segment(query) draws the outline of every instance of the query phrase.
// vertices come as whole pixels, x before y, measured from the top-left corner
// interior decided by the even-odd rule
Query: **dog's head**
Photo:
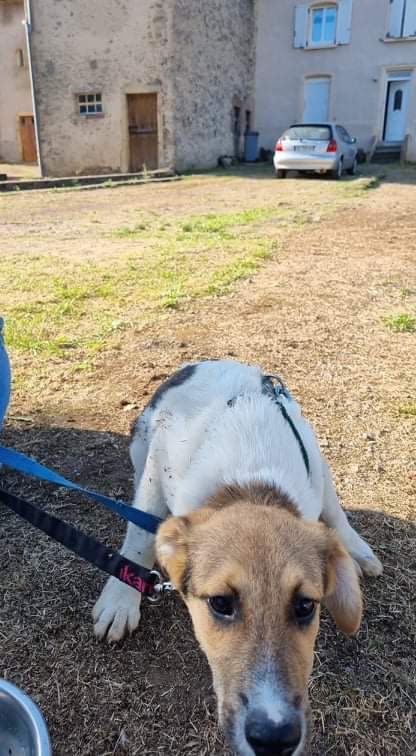
[[[290,502],[272,489],[262,487],[242,489],[236,487],[222,491],[202,508],[184,517],[172,517],[160,527],[157,537],[157,550],[159,561],[189,608],[197,638],[209,661],[217,696],[220,721],[238,754],[245,756],[256,754],[301,754],[305,743],[306,733],[307,685],[313,662],[314,644],[318,629],[321,603],[325,605],[342,631],[352,635],[357,631],[361,620],[362,600],[354,564],[334,533],[322,524],[302,520]]]

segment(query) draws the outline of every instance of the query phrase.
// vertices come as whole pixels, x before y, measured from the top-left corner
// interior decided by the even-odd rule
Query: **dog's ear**
[[[161,566],[165,570],[176,589],[183,592],[188,560],[188,538],[190,527],[190,521],[188,517],[171,517],[159,527],[156,538],[156,550],[157,558]]]
[[[329,611],[338,628],[347,635],[355,635],[360,627],[362,612],[362,596],[358,577],[354,562],[341,543],[335,533],[331,533],[326,566],[326,589],[323,603]]]
[[[192,531],[195,526],[204,522],[211,516],[213,510],[208,507],[204,507],[185,516],[169,518],[159,527],[156,538],[156,552],[158,561],[169,577],[176,589],[185,595],[188,591],[191,575],[191,570],[189,549]]]

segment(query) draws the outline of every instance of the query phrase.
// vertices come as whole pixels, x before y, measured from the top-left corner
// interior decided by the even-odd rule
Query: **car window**
[[[347,131],[344,127],[340,126],[336,127],[337,132],[341,139],[348,143],[351,143],[351,138]]]
[[[304,139],[322,141],[329,141],[332,135],[330,126],[324,125],[306,125],[296,125],[292,126],[284,132],[282,138],[291,140]]]

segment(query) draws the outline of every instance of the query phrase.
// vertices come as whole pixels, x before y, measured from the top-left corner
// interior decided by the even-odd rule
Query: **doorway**
[[[386,142],[403,142],[406,131],[407,113],[410,88],[410,73],[406,77],[403,73],[403,79],[396,78],[388,82],[387,91],[385,115],[385,122],[383,140]]]
[[[22,160],[23,162],[34,163],[37,161],[37,154],[34,121],[34,116],[31,114],[20,114],[18,117],[19,133],[20,137]]]
[[[130,172],[140,172],[145,167],[150,170],[154,170],[158,168],[158,130],[157,107],[157,93],[147,93],[143,94],[128,94],[127,98],[129,145],[129,168]]]
[[[328,120],[329,111],[330,77],[320,77],[318,78],[309,78],[305,80],[304,89],[304,108],[303,119],[304,123],[325,122]]]
[[[234,157],[238,160],[240,157],[241,135],[241,108],[238,106],[234,106],[233,111],[233,131]]]

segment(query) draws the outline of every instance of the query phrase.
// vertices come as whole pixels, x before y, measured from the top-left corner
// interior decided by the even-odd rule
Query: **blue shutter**
[[[294,11],[294,41],[293,46],[296,48],[304,48],[307,46],[308,20],[309,9],[307,5],[296,5]]]
[[[352,0],[340,0],[338,4],[337,19],[336,42],[338,44],[349,44],[351,34],[352,12]]]
[[[388,32],[388,36],[395,38],[401,37],[402,33],[402,22],[404,6],[404,0],[390,0],[390,14]]]
[[[412,36],[416,36],[416,0],[407,0],[403,34],[404,37]]]

